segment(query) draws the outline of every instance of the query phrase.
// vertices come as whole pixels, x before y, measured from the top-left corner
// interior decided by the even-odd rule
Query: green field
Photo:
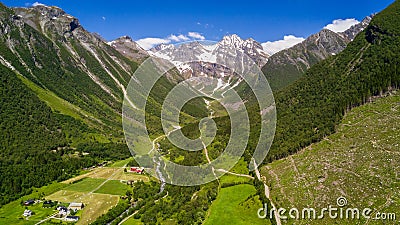
[[[220,181],[221,185],[226,184],[239,184],[248,183],[252,181],[252,179],[245,177],[243,177],[227,174],[220,178]]]
[[[133,158],[129,158],[127,159],[115,162],[114,163],[109,166],[111,167],[123,167],[128,163],[133,160]]]
[[[99,179],[89,178],[85,178],[65,188],[64,190],[74,191],[83,192],[89,192],[94,190],[95,189],[105,181],[105,179]]]
[[[34,190],[32,194],[23,197],[18,200],[12,202],[0,208],[0,224],[34,224],[39,221],[54,213],[53,209],[47,209],[43,208],[41,203],[32,206],[26,207],[36,214],[30,217],[28,221],[24,219],[22,215],[25,209],[25,206],[22,206],[21,203],[22,202],[29,199],[37,199],[53,193],[62,189],[68,185],[60,183],[53,183],[53,184],[46,186]]]
[[[235,175],[230,174],[226,174],[220,178],[220,181],[221,185],[228,184],[242,184],[247,183],[252,181],[253,180],[247,177],[243,177]],[[247,163],[244,160],[244,158],[241,158],[236,164],[230,171],[230,172],[238,174],[242,174],[247,175],[249,174],[249,171],[247,167]]]
[[[400,217],[400,122],[400,93],[391,96],[379,99],[372,103],[351,110],[344,118],[336,133],[325,138],[322,142],[312,145],[298,153],[285,159],[274,162],[262,168],[262,174],[266,176],[267,182],[271,189],[271,196],[278,207],[292,208],[313,207],[320,209],[331,205],[336,206],[336,199],[342,196],[347,197],[348,207],[367,208],[374,209],[374,215],[377,211],[387,213],[395,213]],[[327,219],[315,221],[297,221],[296,224],[330,224],[334,223],[347,224],[364,223],[376,224],[376,221],[367,221],[363,219],[359,221],[344,220],[336,221]],[[392,220],[385,224],[395,224]]]
[[[258,209],[262,207],[262,203],[259,201],[258,196],[254,196],[256,191],[253,185],[243,184],[225,188],[222,188],[216,200],[213,202],[209,211],[209,214],[204,223],[206,225],[215,225],[222,224],[220,225],[231,224],[265,224],[269,221],[263,220],[258,218],[257,213]]]
[[[43,225],[52,225],[56,224],[59,225],[71,225],[71,222],[68,222],[57,219],[51,219],[47,221],[46,221],[40,224]]]
[[[111,180],[107,182],[96,191],[94,192],[97,193],[115,195],[121,195],[119,196],[125,195],[127,190],[131,190],[133,188],[131,187],[125,183],[120,182],[122,181],[115,180]]]
[[[141,219],[135,219],[132,217],[130,218],[122,224],[125,225],[140,225],[144,224],[139,220]]]
[[[0,214],[0,224],[34,224],[51,215],[56,212],[53,208],[44,208],[42,207],[42,203],[38,203],[34,205],[26,207],[18,203],[19,204],[15,204],[9,203],[12,204],[13,208],[8,207],[6,208],[2,208],[2,212]],[[23,218],[23,213],[25,209],[29,209],[30,210],[35,214],[30,217],[26,219],[24,216]]]

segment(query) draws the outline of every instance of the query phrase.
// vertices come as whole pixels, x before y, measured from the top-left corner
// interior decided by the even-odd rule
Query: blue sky
[[[218,40],[227,34],[237,34],[243,38],[251,37],[260,42],[280,40],[286,35],[293,35],[297,37],[305,37],[317,32],[336,19],[354,18],[359,20],[372,13],[381,11],[395,0],[365,1],[357,0],[353,1],[349,0],[324,1],[318,0],[309,0],[247,1],[172,1],[147,0],[143,1],[129,1],[89,0],[79,1],[57,0],[40,0],[39,2],[48,5],[54,5],[58,6],[79,19],[81,23],[88,31],[100,33],[105,39],[111,40],[123,35],[129,35],[135,40],[146,38],[159,38],[166,39],[172,35],[177,36],[181,34],[187,37],[189,32],[197,32],[209,40]],[[28,6],[35,2],[27,0],[4,0],[1,2],[8,6]]]

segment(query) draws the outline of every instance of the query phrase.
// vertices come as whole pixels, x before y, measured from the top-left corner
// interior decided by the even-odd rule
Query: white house
[[[64,216],[69,215],[69,211],[66,207],[60,206],[62,207],[58,207],[57,210],[60,212],[58,213],[60,216]]]
[[[25,210],[23,214],[24,217],[27,217],[32,216],[32,211],[30,210]]]

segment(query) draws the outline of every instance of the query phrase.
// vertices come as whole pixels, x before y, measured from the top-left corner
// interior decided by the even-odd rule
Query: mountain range
[[[147,52],[142,49],[130,38],[125,36],[107,43],[98,34],[89,32],[81,25],[78,19],[68,14],[58,7],[41,5],[29,8],[16,8],[10,9],[1,5],[1,54],[0,61],[3,66],[17,74],[20,80],[43,102],[56,114],[72,118],[57,130],[63,135],[57,144],[50,141],[43,143],[42,149],[53,149],[67,145],[76,148],[79,143],[89,142],[100,143],[107,142],[118,143],[122,142],[123,135],[121,127],[121,109],[127,86],[139,63],[144,61],[149,55],[163,54],[157,56],[166,58],[170,57],[173,52],[180,48],[185,48],[203,57],[210,59],[222,56],[226,62],[238,62],[243,59],[236,58],[236,51],[246,54],[253,60],[257,66],[262,67],[265,63],[279,61],[274,59],[281,53],[270,56],[263,51],[261,44],[252,39],[243,40],[236,35],[225,36],[220,42],[205,44],[198,42],[176,46],[172,45],[161,45]],[[185,78],[199,75],[214,76],[237,86],[241,79],[233,79],[236,75],[229,68],[211,63],[183,65],[178,64],[185,56],[170,58],[176,64],[179,70],[172,70],[167,77],[158,82],[151,95],[150,107],[155,110],[149,114],[149,120],[153,124],[157,124],[163,99],[176,83]],[[333,45],[315,49],[324,52],[323,56],[331,55],[331,51],[338,52],[343,49],[347,42],[331,41],[330,37],[338,38],[343,36],[327,31],[321,31],[331,35],[324,38]],[[205,110],[205,102],[194,102],[186,111],[185,117],[187,121],[193,120],[201,112]],[[307,54],[305,50],[295,46],[287,50]],[[11,181],[2,183],[8,191],[16,182]],[[156,133],[162,130],[159,125],[155,125],[149,133]],[[314,42],[308,39],[300,46],[309,46]],[[9,146],[11,140],[4,138],[3,142],[4,146]],[[6,152],[22,153],[18,149],[12,150],[8,147]],[[45,132],[46,128],[38,128],[41,132]],[[320,57],[308,65],[324,58]],[[362,29],[354,29],[353,34]],[[215,88],[221,88],[218,83]],[[31,145],[26,143],[26,149]],[[366,25],[368,19],[362,24]]]
[[[207,42],[200,42],[187,44],[183,43],[176,46],[172,44],[161,44],[149,50],[147,54],[173,61],[184,77],[196,76],[202,74],[208,74],[212,76],[216,74],[229,74],[233,72],[224,67],[213,64],[206,64],[190,63],[190,65],[180,63],[188,56],[182,55],[177,56],[177,52],[194,52],[194,55],[200,56],[197,60],[202,60],[201,56],[209,60],[214,59],[219,55],[236,55],[235,51],[240,51],[248,56],[260,67],[270,83],[273,90],[277,90],[286,86],[298,79],[306,70],[316,63],[328,57],[339,53],[353,40],[356,35],[367,27],[374,15],[366,17],[359,23],[342,32],[337,33],[327,29],[324,29],[317,33],[312,35],[302,42],[291,47],[270,55],[264,50],[262,44],[251,38],[244,40],[235,34],[225,36],[221,41],[213,43]],[[121,54],[129,57],[139,59],[147,56],[144,49],[143,49],[129,37],[122,37],[111,42],[113,47],[117,49]],[[240,58],[232,59],[235,62],[241,62]]]
[[[245,105],[252,119],[249,141],[242,159],[228,175],[217,181],[194,187],[164,186],[152,180],[148,182],[136,182],[134,196],[136,212],[132,218],[151,224],[159,222],[198,224],[210,218],[210,209],[223,200],[215,199],[231,187],[249,188],[249,193],[236,207],[244,211],[255,205],[285,203],[278,196],[268,197],[264,182],[247,169],[258,141],[260,122],[260,109],[250,90],[238,76],[241,67],[231,67],[228,63],[239,64],[249,58],[255,66],[263,71],[273,89],[278,113],[275,139],[264,163],[262,173],[266,173],[265,164],[290,156],[335,132],[345,115],[353,108],[366,103],[400,87],[399,66],[400,26],[398,21],[400,2],[396,1],[389,8],[378,14],[366,18],[360,23],[341,33],[323,30],[309,37],[301,43],[271,55],[267,54],[260,43],[252,39],[243,40],[238,35],[228,35],[218,42],[194,42],[177,45],[160,45],[148,51],[144,50],[127,35],[107,43],[99,34],[88,32],[77,19],[57,7],[40,5],[29,8],[8,8],[0,3],[0,71],[2,82],[0,88],[2,94],[0,108],[0,205],[4,205],[30,193],[36,188],[77,176],[83,169],[95,166],[102,162],[122,160],[130,157],[121,123],[123,102],[127,92],[127,87],[139,65],[151,56],[171,60],[176,67],[170,70],[156,82],[147,101],[145,113],[148,134],[165,157],[183,165],[195,165],[217,157],[229,140],[230,120],[222,106],[206,98],[193,99],[184,106],[180,115],[182,133],[192,137],[198,136],[200,120],[210,115],[210,109],[215,110],[212,115],[218,128],[217,138],[208,147],[208,153],[184,151],[175,147],[166,139],[160,122],[162,105],[169,92],[179,83],[190,77],[212,77],[219,81],[208,86],[210,92],[223,91],[230,88],[237,90],[240,96],[245,98]],[[352,152],[363,148],[352,148],[350,143],[347,158],[353,157]],[[129,208],[123,208],[120,213],[114,215],[115,206],[110,223]],[[338,170],[346,163],[342,161],[337,165],[328,165]],[[390,181],[393,187],[383,187],[397,191],[398,183]],[[321,172],[310,164],[305,170]],[[377,202],[385,203],[387,196],[380,196]],[[385,131],[377,130],[377,139],[384,135]],[[228,200],[236,194],[243,194],[239,191],[229,194]],[[391,106],[386,111],[396,112],[396,108]],[[273,182],[272,187],[281,188],[279,184]],[[278,220],[271,219],[264,222],[274,223]],[[288,170],[288,176],[297,171]],[[351,183],[351,188],[357,188],[357,184]],[[333,189],[343,190],[333,184]],[[307,196],[313,201],[321,200]],[[275,175],[265,174],[270,179]],[[386,174],[375,174],[381,178]],[[292,165],[289,159],[284,163]],[[185,60],[195,58],[190,63]],[[225,62],[227,66],[216,63]]]

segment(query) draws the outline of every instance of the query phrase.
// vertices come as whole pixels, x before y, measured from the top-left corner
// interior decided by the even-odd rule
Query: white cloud
[[[44,4],[37,2],[36,2],[31,5],[35,7],[36,6],[46,6]]]
[[[163,44],[167,44],[171,42],[172,41],[168,39],[158,38],[144,38],[136,41],[143,49],[148,50],[158,45]]]
[[[358,24],[359,22],[359,21],[353,18],[349,19],[339,19],[335,20],[330,24],[324,27],[324,29],[328,29],[334,32],[343,32],[348,29],[352,26]]]
[[[197,32],[188,32],[188,36],[194,39],[203,40],[205,40],[205,37],[199,33]]]
[[[140,46],[146,50],[148,50],[160,44],[168,44],[172,42],[179,42],[193,40],[205,40],[204,36],[197,32],[188,32],[187,36],[182,34],[176,35],[172,34],[165,38],[155,38],[151,37],[140,39],[136,41]]]
[[[177,42],[182,41],[186,41],[190,40],[190,38],[186,36],[181,34],[177,36],[178,35],[175,35],[171,34],[168,38],[169,40]]]
[[[102,20],[106,21],[106,17],[104,16],[103,15]]]
[[[296,37],[293,35],[288,35],[283,37],[285,38],[282,40],[275,41],[271,42],[269,41],[265,43],[262,43],[263,48],[268,54],[272,55],[280,51],[291,47],[305,40],[303,37]]]

